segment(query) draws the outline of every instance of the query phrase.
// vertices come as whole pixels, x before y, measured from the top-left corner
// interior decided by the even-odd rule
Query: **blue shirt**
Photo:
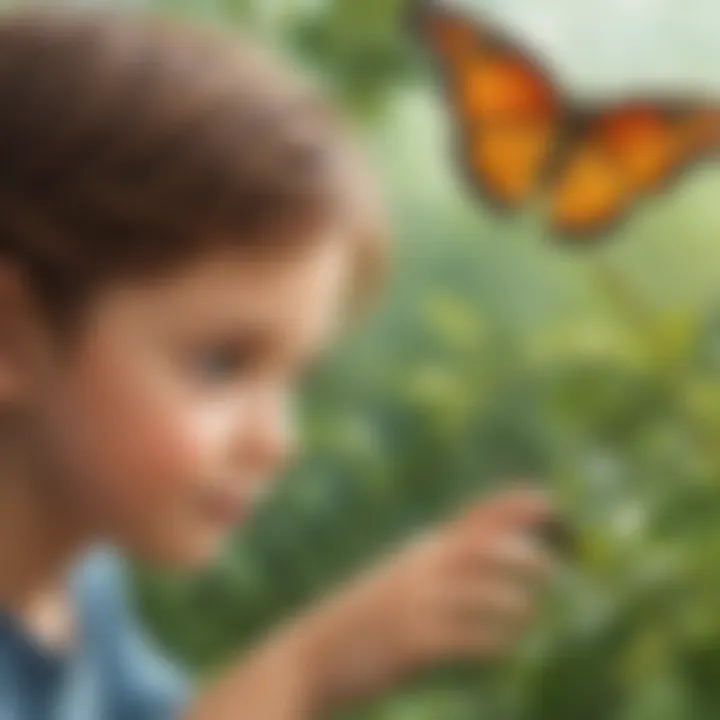
[[[189,693],[189,683],[144,634],[129,605],[121,560],[110,550],[101,549],[92,553],[77,569],[72,582],[78,620],[76,640],[71,651],[55,653],[42,646],[9,615],[0,613],[0,720],[167,720],[180,718]]]

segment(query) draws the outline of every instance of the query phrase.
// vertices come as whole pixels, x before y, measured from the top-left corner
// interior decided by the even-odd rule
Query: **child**
[[[494,498],[427,536],[281,628],[191,699],[189,687],[145,640],[126,601],[117,549],[149,562],[189,568],[210,562],[231,527],[246,514],[293,448],[288,408],[298,376],[337,329],[355,297],[381,261],[383,226],[357,152],[346,132],[316,92],[248,44],[165,21],[103,14],[27,11],[5,16],[0,25],[0,601],[0,717],[4,720],[139,720],[150,718],[301,720],[377,691],[431,662],[465,656],[488,657],[508,649],[532,610],[531,582],[548,572],[548,560],[530,532],[552,512],[544,499],[520,490]]]

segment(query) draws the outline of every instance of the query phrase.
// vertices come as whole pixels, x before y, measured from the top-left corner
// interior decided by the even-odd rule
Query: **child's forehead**
[[[251,295],[269,290],[279,290],[291,291],[295,286],[304,284],[330,272],[336,272],[350,263],[350,251],[341,238],[326,234],[305,242],[300,242],[296,248],[285,248],[255,249],[229,244],[213,252],[206,253],[161,275],[155,286],[185,293],[231,293],[239,295]]]
[[[332,306],[342,305],[350,271],[349,251],[342,242],[323,242],[301,254],[290,255],[249,253],[245,250],[225,251],[203,257],[166,273],[139,281],[118,284],[101,298],[96,312],[98,316],[109,316],[105,309],[109,305],[109,313],[128,318],[156,318],[160,323],[170,318],[174,324],[210,322],[227,325],[260,322],[301,324],[309,316],[332,313]]]

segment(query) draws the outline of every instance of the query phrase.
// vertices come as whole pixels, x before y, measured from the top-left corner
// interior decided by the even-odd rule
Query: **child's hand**
[[[465,512],[462,516],[419,540],[314,609],[311,613],[283,628],[200,697],[187,720],[223,720],[243,716],[266,720],[310,720],[323,711],[358,696],[367,696],[382,689],[410,673],[438,662],[466,657],[491,658],[509,650],[533,613],[533,586],[548,574],[552,563],[532,532],[554,516],[547,502],[532,492],[504,493]]]
[[[297,626],[303,634],[307,667],[312,668],[319,694],[333,703],[356,695],[375,692],[411,672],[440,661],[470,657],[490,659],[509,650],[533,614],[533,586],[546,577],[552,566],[549,555],[532,532],[554,515],[547,501],[534,493],[519,491],[500,495],[467,511],[460,517],[416,542],[321,606],[308,618]]]

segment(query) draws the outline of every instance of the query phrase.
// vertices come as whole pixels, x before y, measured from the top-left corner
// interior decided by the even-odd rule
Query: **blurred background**
[[[494,668],[458,667],[431,674],[342,717],[394,720],[702,720],[720,716],[720,184],[720,168],[708,163],[687,175],[669,193],[657,197],[602,243],[578,251],[556,244],[533,212],[507,219],[494,216],[461,183],[449,153],[453,132],[428,63],[403,33],[400,0],[106,0],[108,5],[148,8],[237,29],[249,28],[325,82],[360,128],[383,184],[395,235],[394,268],[380,309],[344,343],[309,384],[304,404],[305,450],[256,518],[240,529],[224,557],[202,576],[180,580],[138,567],[138,593],[147,618],[165,645],[201,676],[261,635],[265,630],[424,527],[519,474],[551,488],[579,534],[578,556],[549,595],[540,624],[514,659]],[[720,7],[712,0],[486,0],[481,6],[543,57],[573,97],[586,102],[652,89],[720,95]]]

